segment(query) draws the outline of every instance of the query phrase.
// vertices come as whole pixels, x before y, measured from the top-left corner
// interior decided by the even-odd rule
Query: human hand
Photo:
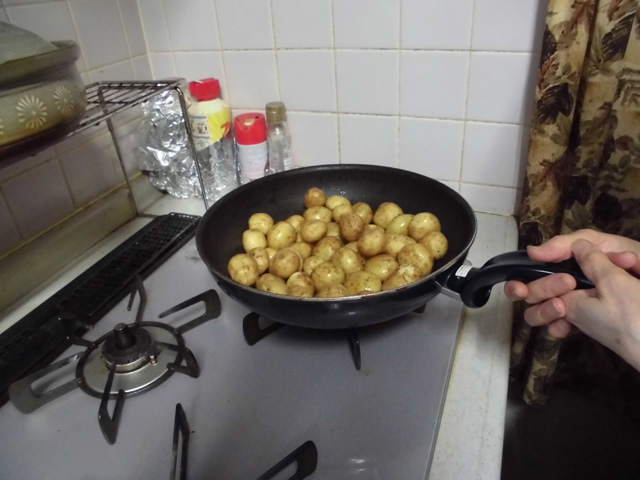
[[[525,312],[525,320],[533,326],[548,325],[549,333],[559,338],[565,338],[571,331],[571,324],[564,318],[566,314],[566,308],[560,297],[576,289],[575,279],[569,274],[557,274],[525,284],[521,282],[513,281],[505,283],[505,292],[508,298],[513,301],[523,300],[532,305]],[[558,262],[572,257],[571,244],[578,239],[586,239],[608,255],[612,263],[623,269],[635,271],[640,274],[640,262],[638,258],[640,251],[640,243],[623,237],[603,233],[590,230],[581,230],[571,234],[557,236],[540,246],[528,248],[528,254],[532,259],[542,262]]]

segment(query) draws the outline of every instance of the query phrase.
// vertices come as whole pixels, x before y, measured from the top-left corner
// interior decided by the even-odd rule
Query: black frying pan
[[[415,310],[444,289],[454,295],[458,295],[468,307],[481,307],[488,301],[492,286],[509,279],[528,281],[558,272],[566,272],[575,276],[581,289],[593,286],[573,262],[543,264],[531,261],[524,252],[514,252],[494,257],[479,270],[463,264],[476,234],[476,218],[468,203],[456,192],[436,180],[404,170],[366,165],[328,165],[293,170],[268,176],[245,185],[226,195],[209,209],[200,222],[196,236],[199,254],[224,292],[248,308],[274,321],[308,328],[335,329],[357,327],[383,322]],[[439,218],[443,231],[449,242],[449,253],[435,263],[433,272],[421,280],[400,288],[361,297],[329,298],[302,298],[272,294],[238,284],[231,279],[227,270],[228,261],[233,255],[243,252],[241,241],[243,231],[248,228],[248,219],[253,213],[264,212],[279,221],[304,211],[303,196],[312,187],[319,187],[329,196],[338,194],[346,197],[353,203],[360,201],[370,204],[374,210],[385,201],[395,202],[407,213],[431,212]]]

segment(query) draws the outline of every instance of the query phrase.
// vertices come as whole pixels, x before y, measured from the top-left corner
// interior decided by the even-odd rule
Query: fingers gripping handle
[[[594,284],[586,277],[575,260],[571,259],[555,263],[543,263],[531,260],[528,256],[525,250],[511,252],[499,255],[489,260],[480,268],[475,268],[468,265],[463,265],[450,275],[445,287],[458,293],[465,306],[475,308],[484,306],[488,302],[492,287],[496,284],[510,280],[518,280],[526,283],[543,277],[559,273],[566,273],[572,275],[576,280],[578,289],[594,288]]]

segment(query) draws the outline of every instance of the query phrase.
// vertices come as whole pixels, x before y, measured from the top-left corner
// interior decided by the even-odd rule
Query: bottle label
[[[264,176],[268,158],[268,150],[267,143],[266,141],[262,143],[253,145],[246,145],[238,144],[238,153],[243,181],[251,181],[260,178]]]
[[[199,151],[213,144],[218,142],[229,133],[231,122],[231,115],[229,110],[222,110],[216,113],[205,115],[190,115],[192,133],[197,150]]]

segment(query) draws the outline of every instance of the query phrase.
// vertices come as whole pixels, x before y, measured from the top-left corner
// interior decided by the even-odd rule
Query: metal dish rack
[[[209,207],[205,192],[205,187],[199,164],[197,160],[195,146],[193,142],[191,127],[187,119],[187,108],[185,98],[180,86],[183,79],[178,78],[158,81],[105,81],[92,83],[86,86],[87,107],[78,127],[66,137],[74,135],[99,124],[104,121],[108,127],[124,177],[130,192],[130,198],[137,214],[141,216],[155,217],[155,215],[144,214],[138,207],[131,184],[128,178],[112,121],[113,116],[137,105],[159,94],[169,90],[174,90],[177,94],[181,108],[187,133],[189,148],[195,164],[205,209]]]

